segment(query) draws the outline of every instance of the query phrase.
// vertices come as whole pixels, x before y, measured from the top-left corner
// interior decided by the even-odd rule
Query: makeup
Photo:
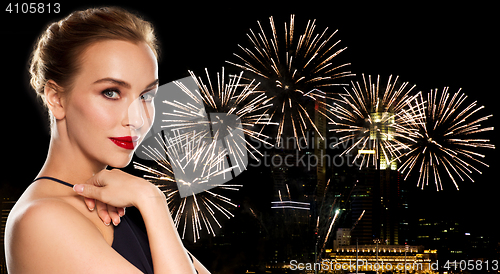
[[[113,143],[122,148],[130,150],[135,149],[133,148],[137,146],[137,142],[139,138],[138,136],[125,136],[121,137],[111,137],[109,138]]]

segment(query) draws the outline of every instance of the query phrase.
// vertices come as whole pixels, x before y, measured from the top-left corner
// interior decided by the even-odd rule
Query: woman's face
[[[88,47],[82,55],[80,70],[73,83],[73,88],[65,99],[65,115],[67,131],[71,143],[76,146],[88,158],[99,163],[116,167],[125,167],[131,160],[135,149],[150,129],[154,119],[154,108],[153,99],[158,87],[157,61],[153,52],[146,43],[135,44],[130,42],[115,40],[108,40],[95,43]]]

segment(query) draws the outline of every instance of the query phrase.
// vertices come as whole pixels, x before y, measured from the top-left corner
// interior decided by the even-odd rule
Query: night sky
[[[234,1],[223,4],[196,4],[190,1],[162,4],[157,1],[153,4],[137,1],[124,6],[119,2],[100,2],[94,5],[117,5],[137,11],[154,24],[161,42],[160,85],[189,75],[186,70],[200,71],[206,67],[213,71],[219,70],[221,66],[229,67],[225,60],[237,61],[232,54],[238,51],[237,43],[249,45],[245,35],[249,28],[256,30],[258,19],[268,28],[268,17],[273,15],[278,28],[294,13],[297,33],[303,31],[308,19],[316,19],[318,31],[328,27],[332,30],[340,29],[336,35],[341,41],[340,45],[348,48],[340,55],[343,61],[352,63],[351,69],[353,73],[380,74],[384,80],[391,74],[400,76],[401,80],[416,84],[418,89],[426,92],[434,88],[450,87],[450,93],[462,88],[469,97],[468,102],[478,101],[478,105],[485,105],[482,115],[493,114],[484,126],[496,126],[498,110],[498,21],[492,11],[497,8],[492,6],[422,6],[418,5],[338,4],[334,1],[324,1],[329,4],[315,4],[311,1],[304,1],[302,5],[279,4],[261,4],[249,1],[238,2]],[[22,191],[36,175],[43,164],[48,146],[48,134],[46,120],[34,98],[34,92],[29,86],[27,64],[30,51],[37,37],[46,24],[54,20],[58,20],[76,9],[93,6],[61,3],[61,14],[7,14],[5,3],[0,8],[2,24],[1,33],[2,63],[4,67],[2,76],[3,104],[2,110],[3,140],[4,147],[1,183]],[[433,184],[424,192],[416,188],[416,181],[407,181],[415,198],[411,206],[417,211],[431,211],[441,216],[452,215],[486,233],[491,231],[499,209],[497,196],[500,189],[496,175],[499,162],[496,150],[488,150],[484,160],[490,167],[479,167],[483,174],[473,173],[476,183],[463,182],[458,193],[449,183],[443,192],[436,193]],[[488,134],[493,144],[498,145],[498,129]]]

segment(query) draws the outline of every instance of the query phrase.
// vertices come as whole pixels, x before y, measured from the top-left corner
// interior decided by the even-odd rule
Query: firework
[[[228,208],[238,207],[230,199],[222,194],[228,191],[237,191],[242,185],[221,185],[219,176],[229,176],[232,167],[228,167],[226,160],[227,153],[224,149],[214,147],[214,142],[205,142],[203,134],[194,132],[187,134],[178,135],[169,138],[159,133],[154,138],[157,144],[147,145],[142,145],[141,153],[155,163],[155,167],[134,162],[134,168],[145,172],[144,177],[162,189],[165,194],[176,227],[181,230],[182,239],[186,237],[187,231],[192,231],[192,238],[195,243],[200,237],[202,230],[206,230],[207,234],[215,236],[217,227],[221,229],[220,217],[230,218],[234,216]]]
[[[352,75],[349,71],[343,70],[348,64],[334,65],[335,57],[346,49],[338,47],[340,40],[335,42],[333,38],[337,31],[330,34],[327,27],[322,33],[315,32],[316,27],[315,20],[309,21],[303,34],[299,35],[295,34],[295,16],[291,15],[289,24],[284,23],[284,39],[278,39],[278,31],[275,26],[274,19],[270,16],[271,35],[267,35],[259,21],[258,23],[260,32],[256,34],[251,28],[247,36],[250,41],[251,49],[238,45],[243,52],[243,55],[233,54],[239,59],[239,63],[227,62],[252,73],[257,77],[261,78],[266,93],[272,100],[273,108],[267,111],[273,121],[279,125],[276,136],[277,145],[281,143],[281,136],[285,133],[285,128],[291,125],[293,133],[299,146],[299,136],[305,137],[304,131],[313,128],[319,136],[323,138],[309,115],[311,103],[316,102],[326,108],[326,93],[320,90],[327,86],[341,85],[337,79]],[[319,111],[320,115],[327,116],[323,112]]]
[[[320,255],[325,248],[326,246],[327,241],[328,243],[329,236],[332,230],[334,223],[335,225],[335,221],[336,221],[340,211],[340,209],[337,209],[333,218],[327,231],[327,233],[325,237],[325,240],[322,247]]]
[[[390,76],[385,87],[380,85],[380,75],[374,83],[371,76],[366,77],[362,74],[363,82],[351,82],[351,90],[345,89],[346,93],[340,94],[338,98],[334,99],[334,103],[330,113],[334,116],[334,122],[329,123],[335,126],[330,130],[340,135],[339,142],[334,146],[342,146],[346,148],[342,155],[357,149],[357,154],[353,162],[361,158],[361,163],[360,167],[373,165],[377,168],[382,169],[390,168],[395,169],[397,157],[410,147],[406,144],[413,141],[414,135],[411,125],[415,122],[415,113],[411,112],[410,102],[415,96],[409,95],[415,86],[409,87],[408,82],[400,83],[397,76],[394,78]]]
[[[317,245],[320,247],[319,254],[324,254],[325,249],[328,244],[332,231],[339,221],[341,222],[341,218],[346,216],[344,210],[349,207],[348,203],[355,188],[356,188],[357,182],[354,183],[348,192],[343,192],[339,193],[331,190],[327,191],[331,181],[331,178],[327,182],[321,204],[318,209],[318,215],[316,221],[316,225],[315,232],[317,236]]]
[[[220,141],[228,150],[233,165],[238,166],[240,172],[246,167],[246,151],[258,161],[256,154],[262,155],[251,143],[246,140],[245,136],[250,137],[255,140],[267,143],[265,139],[270,138],[256,131],[257,125],[266,125],[270,123],[269,115],[264,112],[271,106],[270,99],[263,93],[256,91],[259,84],[254,80],[243,83],[242,72],[238,75],[226,75],[223,67],[222,72],[217,74],[214,80],[205,68],[206,78],[198,77],[190,70],[192,81],[173,81],[185,96],[180,100],[167,100],[163,101],[171,110],[163,112],[164,118],[162,128],[167,128],[171,130],[180,130],[186,132],[196,131],[212,134],[214,141]],[[194,80],[194,85],[190,84]]]
[[[453,95],[449,95],[447,86],[441,93],[436,89],[427,94],[427,102],[421,94],[413,100],[414,107],[412,111],[418,119],[413,125],[415,133],[414,142],[409,143],[409,151],[400,157],[407,160],[398,168],[401,173],[406,173],[405,180],[414,169],[420,172],[418,184],[422,189],[433,180],[438,191],[443,189],[440,171],[445,170],[458,191],[457,178],[464,182],[464,176],[474,181],[470,175],[474,171],[481,173],[473,164],[489,166],[480,159],[485,157],[476,150],[484,148],[492,149],[496,147],[489,140],[475,137],[483,132],[492,131],[494,127],[482,127],[481,123],[488,119],[493,115],[481,116],[476,119],[477,114],[484,106],[477,107],[477,102],[466,104],[467,96],[460,90]]]
[[[161,123],[153,125],[154,132],[161,131],[152,138],[148,139],[137,154],[140,158],[154,161],[154,167],[134,162],[134,167],[145,172],[144,177],[162,188],[165,192],[176,226],[182,230],[182,238],[186,236],[186,230],[192,231],[194,241],[200,238],[200,232],[204,227],[209,234],[215,235],[214,227],[221,226],[217,216],[233,217],[227,208],[236,206],[229,198],[217,192],[235,190],[242,186],[226,185],[224,183],[239,175],[246,167],[248,163],[247,152],[256,159],[255,153],[261,153],[245,139],[245,135],[264,142],[268,137],[254,130],[259,125],[269,123],[269,117],[264,111],[271,106],[265,93],[256,92],[257,83],[242,78],[242,73],[238,75],[226,75],[223,67],[221,72],[212,77],[205,68],[206,77],[199,77],[190,71],[191,77],[187,77],[162,86],[160,94],[164,96],[159,111],[162,115]]]

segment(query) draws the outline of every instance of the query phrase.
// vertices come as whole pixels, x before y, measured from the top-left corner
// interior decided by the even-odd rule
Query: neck
[[[95,174],[104,169],[107,165],[90,160],[78,147],[72,146],[68,139],[63,137],[58,134],[53,132],[51,137],[49,149],[46,160],[42,168],[37,177],[46,176],[51,176],[72,184],[84,183]]]

